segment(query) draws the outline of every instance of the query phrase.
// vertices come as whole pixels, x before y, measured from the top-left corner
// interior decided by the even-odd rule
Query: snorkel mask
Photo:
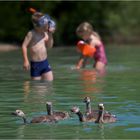
[[[33,8],[29,8],[29,10],[33,15],[31,16],[35,17],[42,16],[37,20],[33,20],[33,25],[37,27],[40,27],[45,29],[45,27],[49,28],[47,30],[50,32],[54,32],[56,28],[56,24],[54,20],[52,20],[50,16],[47,14],[45,14],[45,15],[39,12],[38,12]]]
[[[56,25],[56,23],[52,20],[48,14],[46,14],[40,18],[38,22],[38,26],[40,27],[44,27],[48,25],[48,31],[52,32],[55,31]]]
[[[41,16],[37,22],[33,22],[33,24],[37,27],[44,28],[48,26],[48,31],[50,32],[54,32],[56,28],[56,23],[52,20],[48,14],[43,15],[42,18]],[[35,12],[35,14],[36,14],[36,13]]]

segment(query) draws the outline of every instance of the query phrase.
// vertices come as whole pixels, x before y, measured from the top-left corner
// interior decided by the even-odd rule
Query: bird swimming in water
[[[38,117],[33,118],[30,122],[28,122],[26,116],[22,110],[17,110],[14,112],[12,112],[12,115],[14,115],[18,117],[22,118],[25,124],[30,123],[41,123],[48,122],[49,123],[58,121],[52,116],[47,115],[43,115]]]
[[[95,118],[83,115],[84,114],[80,111],[79,107],[75,106],[71,108],[71,112],[75,113],[75,115],[76,113],[79,118],[79,121],[82,122],[95,122],[97,120]]]
[[[95,122],[96,123],[113,123],[117,121],[117,120],[116,116],[110,115],[104,115],[104,105],[103,104],[99,104],[98,106],[99,110],[99,113],[97,114],[99,114]]]
[[[85,104],[86,102],[86,116],[91,117],[93,117],[97,119],[99,114],[99,110],[98,109],[96,110],[92,108],[91,107],[91,102],[90,97],[85,97],[83,101]],[[114,117],[116,116],[111,113],[105,110],[104,111],[104,116],[110,116]]]
[[[46,106],[48,115],[52,116],[57,120],[63,120],[69,118],[69,116],[68,112],[62,111],[64,112],[60,111],[53,111],[52,106],[52,102],[46,102]]]

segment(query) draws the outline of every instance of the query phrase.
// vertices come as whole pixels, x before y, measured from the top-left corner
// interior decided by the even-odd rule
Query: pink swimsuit
[[[96,51],[94,55],[95,62],[96,64],[98,60],[99,61],[105,64],[106,66],[107,62],[107,58],[105,52],[104,46],[102,43],[100,46],[96,46]]]

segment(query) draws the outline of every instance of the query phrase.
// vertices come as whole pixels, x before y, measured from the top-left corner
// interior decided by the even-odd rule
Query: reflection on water
[[[89,96],[89,98],[92,94],[97,93],[101,93],[102,91],[103,90],[101,85],[104,84],[105,84],[105,82],[103,78],[105,75],[100,74],[102,75],[100,75],[96,70],[92,69],[86,69],[79,71],[80,77],[81,82],[82,81],[81,83],[81,87],[83,87],[84,94],[85,93],[87,94],[84,96]]]
[[[83,81],[81,86],[82,86],[85,93],[89,93],[94,92],[92,93],[97,92],[98,92],[99,89],[96,87],[96,84],[97,80],[96,82],[97,76],[97,74],[95,70],[88,70],[84,69],[86,70],[81,70],[80,73],[80,80]]]
[[[27,125],[22,125],[18,127],[17,134],[17,139],[21,139],[24,138],[24,130],[26,126]]]
[[[98,129],[98,130],[100,134],[100,139],[105,139],[104,129],[104,125],[103,124],[99,124]]]
[[[52,97],[53,91],[53,84],[51,82],[41,81],[26,81],[23,83],[24,95],[24,101],[27,102],[42,103],[46,103],[46,101],[51,94]]]

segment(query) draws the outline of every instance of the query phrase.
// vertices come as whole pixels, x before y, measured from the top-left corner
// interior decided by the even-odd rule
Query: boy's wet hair
[[[43,15],[44,17],[44,14],[40,12],[35,12],[32,16],[32,22],[35,27],[39,27],[39,20]]]

